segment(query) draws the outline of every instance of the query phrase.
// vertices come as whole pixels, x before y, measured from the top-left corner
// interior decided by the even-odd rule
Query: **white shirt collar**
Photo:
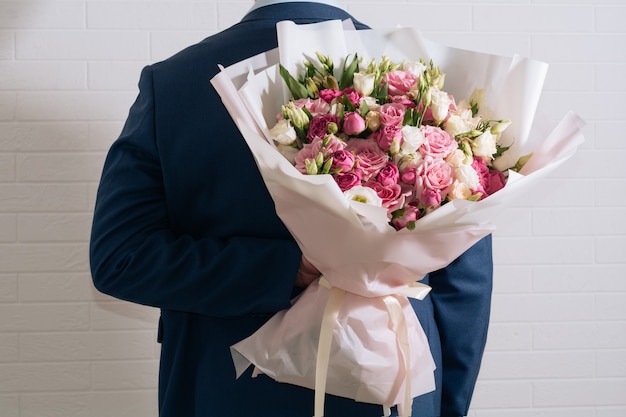
[[[256,0],[255,3],[249,11],[251,11],[261,7],[267,6],[275,4],[291,2],[298,1],[303,2],[320,3],[329,5],[340,8],[339,3],[335,0]]]

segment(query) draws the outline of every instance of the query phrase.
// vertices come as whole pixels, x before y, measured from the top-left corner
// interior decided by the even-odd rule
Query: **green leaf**
[[[280,65],[279,68],[280,74],[290,91],[294,99],[298,99],[305,98],[309,97],[309,93],[305,85],[301,83],[291,75],[287,69]]]
[[[356,53],[348,66],[348,56],[344,63],[344,68],[342,72],[339,84],[339,89],[344,89],[348,87],[352,86],[353,83],[354,73],[359,71],[358,64],[358,57]]]

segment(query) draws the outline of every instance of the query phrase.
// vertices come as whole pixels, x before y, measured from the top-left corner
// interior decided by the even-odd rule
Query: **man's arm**
[[[121,136],[112,147],[106,160],[98,192],[91,235],[90,258],[94,284],[101,291],[121,299],[167,309],[223,316],[234,316],[252,312],[273,312],[286,307],[296,275],[301,254],[296,242],[287,238],[262,238],[251,236],[235,236],[220,238],[195,238],[191,235],[174,233],[169,222],[159,154],[155,138],[154,95],[152,89],[152,72],[149,66],[142,72],[139,95],[132,107]]]
[[[491,234],[476,243],[476,244],[445,268],[430,274],[431,295],[435,312],[435,318],[441,338],[443,370],[442,404],[441,417],[454,417],[463,416],[467,414],[480,367],[481,361],[485,346],[489,322],[492,288],[493,267]]]

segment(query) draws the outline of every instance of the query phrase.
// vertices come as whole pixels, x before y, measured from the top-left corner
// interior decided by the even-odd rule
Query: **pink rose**
[[[344,173],[335,174],[333,177],[335,181],[338,185],[341,191],[344,192],[360,184],[361,180],[357,173],[353,172],[348,172]]]
[[[420,180],[415,183],[419,188],[418,192],[421,194],[423,189],[430,189],[443,192],[452,184],[454,177],[454,168],[449,164],[443,160],[425,156],[423,164],[419,166],[419,167],[417,172]]]
[[[457,149],[458,145],[452,136],[439,127],[425,125],[420,128],[426,141],[419,149],[420,153],[424,156],[430,155],[430,156],[438,158],[444,158],[452,152]]]
[[[485,188],[487,195],[490,195],[505,187],[506,181],[503,173],[497,170],[490,170],[488,175],[488,179],[484,188]]]
[[[355,155],[356,161],[355,171],[359,173],[364,181],[368,180],[380,170],[388,162],[388,155],[381,149],[376,141],[372,139],[357,139],[355,138],[348,141],[347,145],[345,149],[351,152]]]
[[[388,209],[389,213],[390,212],[394,211],[402,206],[404,202],[404,197],[401,186],[398,184],[394,184],[387,186],[381,184],[375,181],[369,181],[363,185],[375,190],[377,194],[382,200],[382,206]]]
[[[406,108],[403,104],[399,103],[387,103],[382,105],[379,111],[381,123],[384,126],[401,126],[403,122],[406,112]]]
[[[327,103],[329,103],[333,100],[338,97],[340,97],[343,95],[343,91],[336,89],[324,89],[319,91],[319,95],[320,99],[321,99]]]
[[[441,201],[441,195],[439,191],[427,188],[423,190],[420,196],[420,200],[423,205],[427,207],[435,207],[440,205]]]
[[[315,117],[310,121],[307,136],[308,140],[312,140],[315,138],[324,138],[328,133],[328,125],[331,123],[335,123],[338,129],[340,125],[340,121],[339,117],[331,114],[323,114]]]
[[[411,205],[408,205],[398,210],[393,213],[392,222],[397,231],[398,230],[405,228],[419,219],[420,214],[419,210],[415,207]]]
[[[413,166],[410,166],[405,169],[402,172],[400,177],[402,182],[410,185],[415,184],[417,176],[416,172],[417,168]]]
[[[351,152],[344,150],[340,150],[332,153],[333,161],[331,167],[331,171],[337,171],[344,173],[349,172],[353,168],[355,161],[355,157]]]
[[[383,151],[388,151],[391,146],[394,142],[395,139],[400,146],[402,139],[401,127],[397,126],[384,126],[370,136],[378,143],[378,144]]]
[[[363,132],[366,128],[366,124],[365,121],[361,115],[355,112],[349,112],[344,114],[343,129],[342,127],[343,132],[350,136],[356,136]]]
[[[397,184],[399,180],[399,172],[397,167],[394,163],[388,162],[379,172],[377,176],[377,180],[381,185],[385,186],[389,186]]]
[[[388,94],[392,96],[404,95],[411,90],[412,86],[416,85],[417,80],[417,76],[411,72],[403,70],[394,70],[396,71],[391,71],[384,75],[381,81],[383,83],[388,83]]]
[[[354,88],[347,88],[342,91],[352,105],[356,107],[358,107],[360,103],[360,101],[362,97]]]

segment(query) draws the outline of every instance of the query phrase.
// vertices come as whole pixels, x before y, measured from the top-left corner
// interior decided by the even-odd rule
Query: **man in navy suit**
[[[210,83],[220,64],[226,66],[277,46],[275,23],[283,19],[303,24],[332,19],[353,19],[331,0],[298,2],[260,0],[237,24],[143,70],[139,84],[140,91],[118,140],[111,147],[104,167],[95,208],[90,251],[93,280],[97,289],[120,299],[160,308],[159,340],[162,344],[159,384],[159,408],[161,417],[311,417],[315,394],[309,389],[278,383],[263,375],[252,378],[249,371],[237,380],[228,347],[253,333],[274,313],[289,306],[293,295],[317,276],[315,268],[302,259],[300,249],[274,212],[274,206],[246,145]],[[466,415],[478,372],[488,327],[492,276],[491,241],[487,236],[445,269],[430,274],[424,281],[434,288],[426,300],[413,302],[437,364],[436,377],[437,390],[414,399],[413,415],[423,417]],[[380,417],[380,406],[327,395],[326,417]],[[366,27],[355,20],[358,29]]]

